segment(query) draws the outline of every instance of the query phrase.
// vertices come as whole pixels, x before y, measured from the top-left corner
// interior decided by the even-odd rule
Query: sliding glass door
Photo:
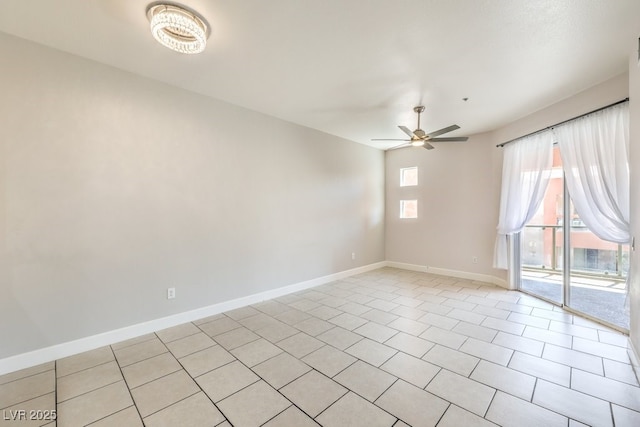
[[[571,264],[568,298],[566,305],[578,311],[625,329],[629,329],[629,310],[625,305],[626,291],[626,280],[628,272],[629,249],[628,245],[621,245],[605,241],[599,238],[588,229],[578,217],[571,222],[570,229],[571,255]]]
[[[524,228],[520,236],[521,246],[521,280],[520,289],[560,305],[564,303],[563,294],[563,244],[562,225],[564,221],[564,182],[561,161],[557,147],[554,150],[553,168],[544,199],[535,215]]]
[[[629,247],[601,240],[586,227],[575,209],[567,192],[562,170],[561,158],[555,146],[552,176],[543,201],[538,211],[522,232],[520,238],[521,281],[520,290],[533,294],[557,305],[564,306],[627,331],[629,327],[629,311],[625,306],[626,282],[628,271]]]

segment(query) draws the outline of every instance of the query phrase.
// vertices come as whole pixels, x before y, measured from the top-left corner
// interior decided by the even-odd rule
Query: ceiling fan
[[[468,137],[446,137],[438,138],[437,136],[456,130],[460,128],[458,125],[452,125],[433,132],[427,133],[424,130],[420,129],[420,114],[425,111],[425,106],[417,106],[412,109],[418,114],[417,128],[413,131],[404,126],[398,126],[402,131],[408,135],[411,139],[372,139],[372,141],[406,141],[404,143],[389,149],[396,149],[411,146],[422,146],[426,149],[430,150],[436,148],[428,142],[463,142],[468,140]]]

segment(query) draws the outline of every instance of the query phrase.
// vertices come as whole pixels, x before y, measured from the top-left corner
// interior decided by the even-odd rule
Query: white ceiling
[[[157,44],[150,34],[145,11],[150,0],[2,0],[0,31],[14,35],[87,58],[351,140],[385,149],[394,144],[372,143],[370,138],[403,138],[399,124],[415,129],[414,105],[426,105],[421,127],[429,132],[455,123],[462,129],[444,136],[468,135],[491,130],[626,71],[630,49],[640,32],[640,0],[321,0],[183,0],[179,2],[201,13],[213,28],[205,53],[195,56],[177,54]]]

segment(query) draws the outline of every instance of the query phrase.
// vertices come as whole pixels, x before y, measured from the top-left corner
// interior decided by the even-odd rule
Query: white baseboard
[[[9,357],[0,360],[0,375],[48,362],[65,357],[80,353],[181,324],[278,297],[295,292],[314,287],[354,275],[384,267],[388,264],[383,261],[309,280],[224,302],[161,318],[94,335]]]
[[[387,261],[385,266],[389,267],[412,271],[425,272],[427,272],[428,268],[427,266],[418,265],[405,263],[395,262],[391,261]]]
[[[157,319],[55,345],[5,358],[0,360],[0,375],[48,362],[115,343],[146,334],[213,315],[314,287],[347,277],[385,267],[391,267],[407,270],[425,272],[495,284],[502,287],[507,287],[506,281],[493,276],[440,268],[388,261],[383,261],[282,287],[235,299]]]
[[[508,289],[507,281],[494,276],[476,273],[455,270],[433,267],[388,261],[387,260],[386,266],[413,271],[426,272],[434,274],[459,278],[494,284],[501,287]]]

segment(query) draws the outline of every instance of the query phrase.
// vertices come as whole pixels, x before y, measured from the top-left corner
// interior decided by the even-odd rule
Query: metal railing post
[[[622,277],[622,245],[618,244],[617,248],[616,261],[616,273],[618,277]]]
[[[557,229],[556,227],[552,227],[552,255],[551,266],[553,271],[557,271],[557,266],[556,241],[556,233]]]
[[[560,268],[560,260],[565,261],[565,253],[568,254],[570,261],[571,252],[570,248],[565,247],[560,259],[558,259],[558,242],[557,230],[563,230],[563,226],[557,225],[528,225],[524,228],[534,230],[541,230],[543,233],[541,238],[544,242],[544,230],[548,229],[552,229],[551,267],[551,272],[557,273],[563,271],[565,267]],[[618,244],[616,249],[612,249],[615,251],[615,273],[612,274],[601,270],[595,271],[581,271],[573,273],[583,276],[602,278],[613,278],[616,280],[624,280],[626,276],[623,268],[624,254],[624,245]],[[541,248],[544,254],[541,264],[531,265],[527,265],[523,264],[522,267],[529,270],[548,271],[546,261],[545,245]],[[589,229],[584,226],[577,225],[568,228],[570,232],[564,234],[569,234],[572,229],[585,230]]]

